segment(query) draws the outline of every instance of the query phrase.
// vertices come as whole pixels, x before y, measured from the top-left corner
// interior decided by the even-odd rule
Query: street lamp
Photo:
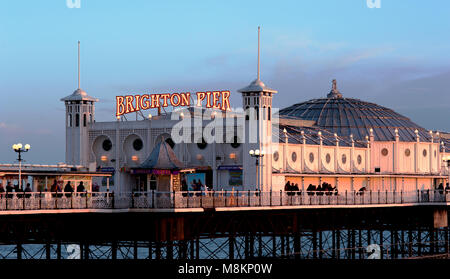
[[[12,147],[14,151],[18,153],[19,169],[19,189],[22,189],[21,172],[22,160],[21,153],[26,152],[28,152],[31,147],[28,143],[24,146],[20,143],[16,144],[15,143]]]
[[[259,158],[262,158],[264,155],[263,151],[261,151],[258,149],[254,150],[250,150],[249,152],[249,155],[256,158],[256,164],[257,180],[257,184],[258,190],[262,190],[260,188],[259,165]]]

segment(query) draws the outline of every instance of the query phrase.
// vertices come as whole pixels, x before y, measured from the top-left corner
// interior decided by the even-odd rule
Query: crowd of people
[[[337,195],[338,193],[336,185],[334,188],[331,184],[325,182],[317,186],[310,183],[306,190],[307,194],[311,196],[316,195],[320,196],[321,195],[333,195],[331,194]],[[301,192],[297,183],[291,183],[289,180],[285,185],[285,189],[284,189],[287,193],[287,195],[295,195],[296,193],[300,196]]]
[[[8,181],[5,188],[0,181],[0,194],[6,193],[8,198],[14,195],[10,193],[17,193],[16,195],[21,198],[24,193],[26,199],[32,195],[29,193],[33,192],[30,183],[27,183],[25,189],[21,189],[18,184],[13,186],[10,181]],[[62,194],[56,194],[64,192],[66,197],[71,197],[75,190],[70,181],[64,186],[64,190],[61,189],[61,185],[55,179],[54,182],[49,189],[45,188],[43,192],[52,192],[54,197],[57,196],[61,198]],[[80,193],[81,196],[84,196],[86,192],[86,189],[82,181],[81,181],[76,188],[76,193]]]

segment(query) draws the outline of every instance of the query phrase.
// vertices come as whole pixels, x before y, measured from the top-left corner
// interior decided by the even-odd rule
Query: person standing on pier
[[[77,193],[81,193],[80,196],[84,196],[85,188],[82,181],[81,181],[77,187]]]
[[[27,185],[24,191],[25,192],[31,193],[32,191],[30,184],[31,183],[27,183]],[[26,194],[25,197],[27,198],[31,197],[31,194]]]
[[[73,189],[71,185],[70,186],[70,182],[69,180],[65,186],[64,191],[66,193],[66,197],[71,197],[72,194],[74,190]]]

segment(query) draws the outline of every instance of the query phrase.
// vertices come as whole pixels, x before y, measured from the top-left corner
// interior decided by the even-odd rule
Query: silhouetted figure
[[[24,191],[24,192],[29,193],[33,192],[32,191],[30,184],[31,183],[27,183],[27,185]],[[25,194],[26,199],[27,198],[31,197],[31,194]]]
[[[73,189],[71,185],[70,186],[70,181],[68,181],[64,189],[64,192],[66,192],[65,196],[67,197],[71,197],[72,194],[74,190]]]
[[[363,195],[366,190],[366,187],[364,186],[360,188],[356,194],[359,195]]]
[[[11,182],[8,181],[6,187],[6,193],[10,193],[13,192],[14,189],[12,185],[11,186]],[[7,194],[7,198],[12,198],[13,195],[11,194]]]
[[[314,195],[314,191],[316,191],[316,186],[311,184],[309,184],[309,186],[307,188],[307,194],[310,196]]]
[[[80,193],[80,196],[85,196],[84,192],[86,191],[82,181],[81,181],[77,187],[77,193]]]

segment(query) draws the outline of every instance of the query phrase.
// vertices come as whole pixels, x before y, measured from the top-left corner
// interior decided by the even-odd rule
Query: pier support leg
[[[234,250],[235,240],[234,235],[230,235],[229,238],[228,243],[229,241],[229,259],[232,260],[234,259]]]
[[[274,259],[277,255],[276,237],[274,234],[272,237],[272,255]]]
[[[313,252],[313,258],[316,259],[317,259],[317,234],[316,230],[313,230],[312,235]]]
[[[61,258],[61,242],[59,239],[57,242],[57,259],[60,260],[61,260],[62,256]]]
[[[295,233],[294,236],[294,255],[295,259],[300,259],[300,235],[297,233]]]
[[[111,256],[113,260],[117,259],[117,241],[115,240],[113,240],[111,244]]]
[[[384,252],[385,248],[383,246],[383,230],[380,230],[379,233],[379,238],[380,254],[380,259],[383,259],[384,257]]]

